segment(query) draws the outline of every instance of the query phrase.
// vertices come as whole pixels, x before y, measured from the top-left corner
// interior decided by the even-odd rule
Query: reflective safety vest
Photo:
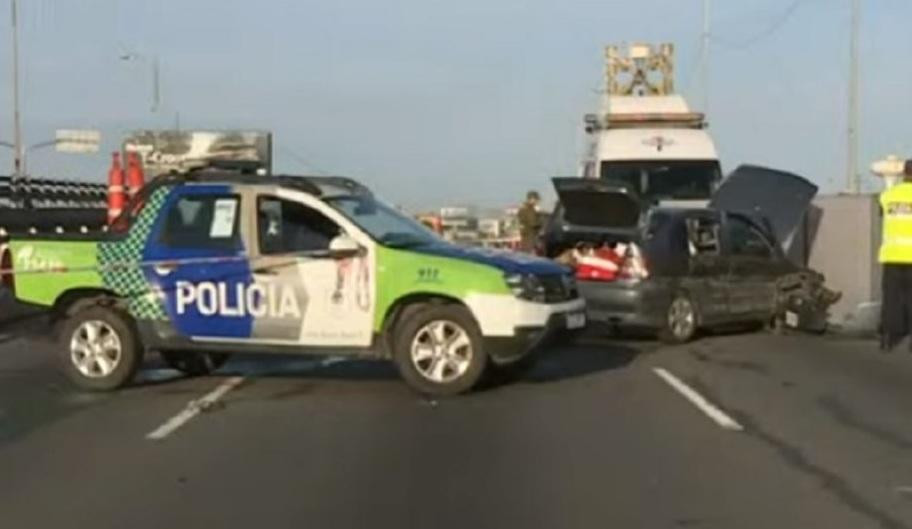
[[[879,254],[879,262],[885,263],[912,264],[912,183],[902,183],[883,192],[879,197],[883,215],[883,223],[882,242]]]

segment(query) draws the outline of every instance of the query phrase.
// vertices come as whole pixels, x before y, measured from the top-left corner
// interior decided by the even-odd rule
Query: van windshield
[[[641,197],[652,202],[663,200],[708,200],[721,178],[721,170],[717,160],[681,160],[651,161],[602,161],[600,171],[600,178],[624,182]]]

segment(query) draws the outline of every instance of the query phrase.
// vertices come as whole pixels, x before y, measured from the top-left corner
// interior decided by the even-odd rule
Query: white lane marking
[[[657,375],[694,405],[706,415],[724,429],[736,431],[743,431],[743,427],[724,412],[682,381],[663,368],[654,368],[653,370]]]
[[[906,496],[912,496],[912,486],[898,486],[894,488],[894,491],[898,494]]]
[[[162,440],[189,421],[201,412],[211,406],[227,393],[242,383],[245,378],[240,376],[236,376],[227,379],[212,391],[199,399],[190,401],[182,411],[169,419],[156,429],[146,435],[146,439],[155,441]]]

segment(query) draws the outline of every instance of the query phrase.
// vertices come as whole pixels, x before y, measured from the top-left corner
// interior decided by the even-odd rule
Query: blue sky
[[[696,105],[701,99],[697,63],[702,15],[700,0],[583,1],[579,0],[344,1],[136,0],[20,0],[24,128],[29,143],[51,138],[55,128],[90,127],[102,130],[108,153],[129,129],[172,126],[177,112],[184,128],[263,128],[275,131],[278,170],[346,174],[362,179],[391,200],[413,208],[469,202],[495,206],[515,202],[529,188],[549,190],[549,176],[574,173],[582,144],[581,115],[596,108],[603,45],[628,41],[671,41],[677,45],[677,86]],[[766,164],[804,174],[828,191],[844,186],[849,0],[805,0],[783,21],[793,0],[714,0],[709,119],[727,171],[744,162]],[[912,155],[912,139],[904,118],[912,113],[912,69],[908,68],[912,34],[907,29],[912,3],[901,0],[863,0],[862,45],[862,169],[887,152]],[[73,156],[46,151],[33,152],[29,164],[34,173],[102,180],[108,156]],[[0,140],[11,140],[9,22],[4,4],[0,23],[0,131]],[[127,51],[160,56],[163,91],[160,113],[150,113],[151,77],[148,65],[117,60]],[[11,167],[8,152],[0,154],[0,171]]]

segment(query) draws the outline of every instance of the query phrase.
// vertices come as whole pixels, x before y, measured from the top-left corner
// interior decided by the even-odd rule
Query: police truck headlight
[[[509,274],[505,276],[505,280],[512,293],[518,298],[541,303],[545,302],[545,287],[537,276],[529,274]]]

